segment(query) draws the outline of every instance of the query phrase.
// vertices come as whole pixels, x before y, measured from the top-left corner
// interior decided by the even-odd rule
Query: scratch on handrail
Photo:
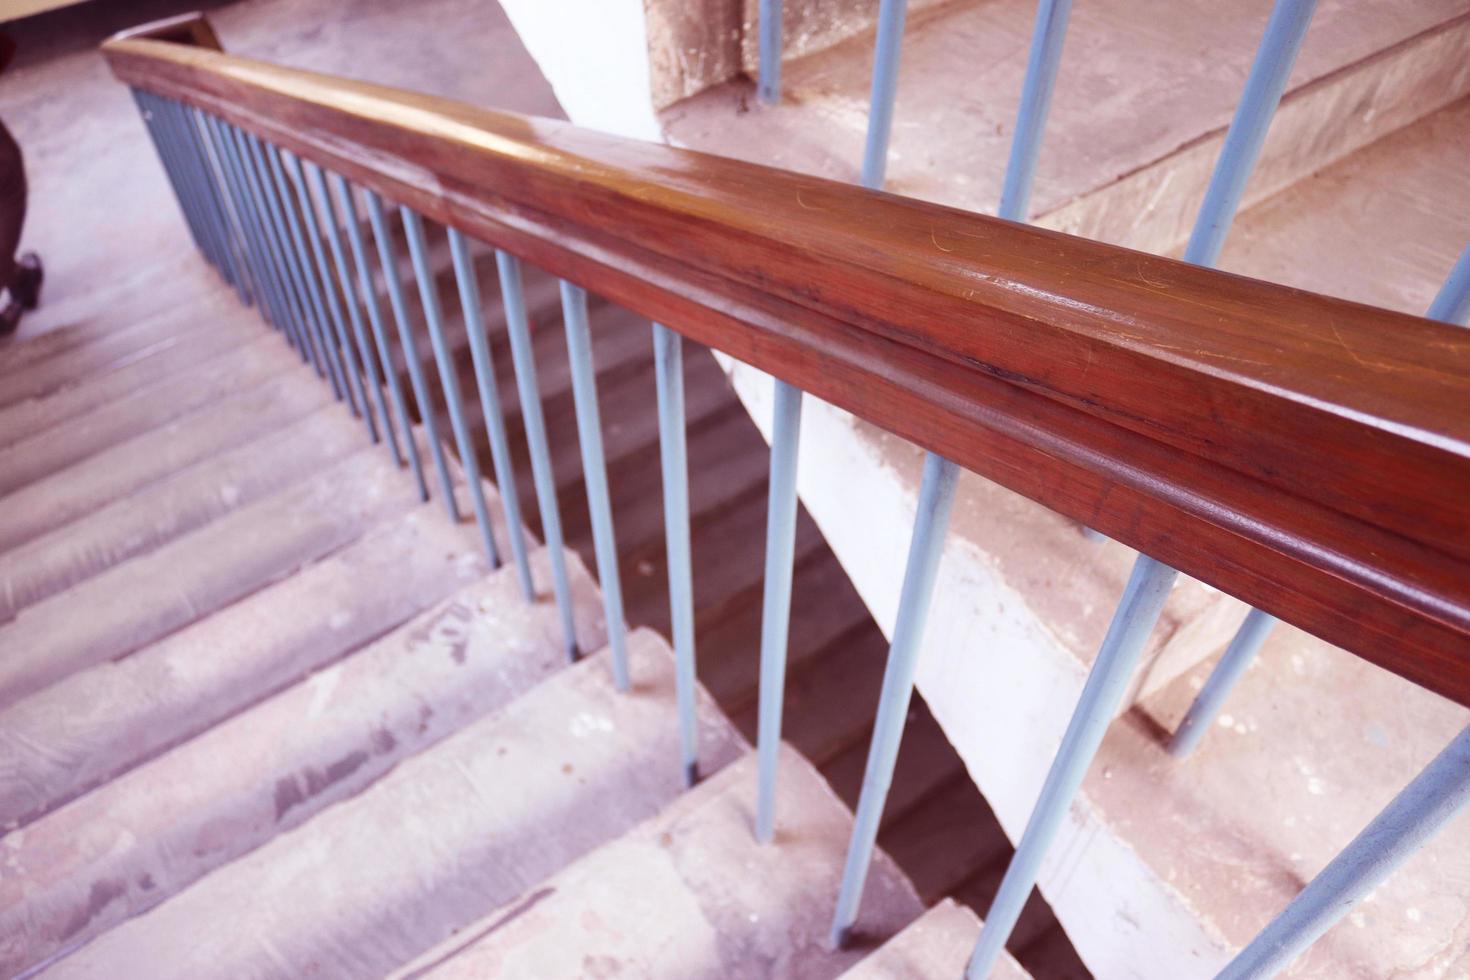
[[[952,248],[946,248],[938,242],[935,231],[931,228],[930,233],[931,241],[939,250],[950,254],[956,250]]]
[[[799,188],[796,192],[797,203],[803,208],[809,210],[822,211],[826,209],[818,207],[809,204],[804,201],[801,190]]]

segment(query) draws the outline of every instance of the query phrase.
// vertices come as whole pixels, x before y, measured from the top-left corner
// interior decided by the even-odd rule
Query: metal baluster
[[[281,162],[281,151],[274,144],[266,143],[264,147],[273,183],[273,195],[285,219],[293,247],[292,264],[310,308],[314,340],[319,346],[328,368],[328,375],[335,397],[340,401],[345,398],[346,384],[337,350],[330,338],[330,331],[314,268],[312,267],[290,185]]]
[[[1470,247],[1467,247],[1451,271],[1444,284],[1426,313],[1427,318],[1464,326],[1470,318]]]
[[[772,105],[779,104],[781,91],[782,27],[783,6],[782,0],[760,0],[758,27],[759,60],[758,97],[761,102]]]
[[[554,593],[561,621],[564,649],[570,662],[578,659],[579,654],[554,475],[552,470],[519,263],[515,256],[496,250],[496,259],[522,414],[545,543],[551,568]]]
[[[231,127],[222,120],[214,117],[211,121],[222,157],[236,187],[242,224],[246,231],[252,253],[260,307],[267,320],[283,330],[286,319],[272,265],[269,261],[260,220],[261,215],[249,187],[245,170],[238,155]]]
[[[236,268],[240,275],[245,294],[243,298],[247,305],[254,305],[260,298],[254,259],[249,238],[245,229],[243,212],[238,199],[238,188],[219,145],[217,134],[213,127],[214,118],[200,111],[196,120],[201,139],[201,144],[205,149],[212,169],[216,176],[224,209],[227,233],[236,259]]]
[[[375,422],[367,406],[356,356],[346,330],[335,284],[325,251],[322,246],[322,233],[315,204],[304,174],[301,159],[293,154],[287,157],[287,165],[296,185],[296,191],[319,278],[319,289],[325,300],[338,349],[341,353],[347,381],[348,404],[354,415],[361,415],[374,442],[378,439]]]
[[[319,377],[329,379],[336,393],[336,382],[320,331],[320,324],[315,320],[305,276],[302,271],[299,252],[294,249],[283,210],[278,186],[261,140],[246,132],[245,141],[252,168],[258,177],[266,207],[266,217],[284,274],[287,297],[297,319],[304,346],[311,363]]]
[[[244,179],[230,150],[230,141],[223,124],[217,117],[205,114],[203,119],[234,210],[245,262],[252,285],[257,307],[268,322],[275,323],[278,316],[275,312],[275,295],[266,270],[260,242],[244,186]]]
[[[1109,723],[1118,710],[1128,677],[1159,612],[1148,597],[1160,583],[1172,584],[1176,576],[1172,569],[1142,554],[1135,563],[1128,588],[1114,618],[1016,852],[989,911],[966,975],[972,978],[986,977],[999,957],[1039,873],[1041,861],[1054,838]],[[1226,138],[1184,259],[1204,266],[1214,263],[1228,231],[1308,25],[1315,0],[1278,0],[1266,27],[1266,31]],[[1129,642],[1108,653],[1116,632]],[[1156,595],[1160,608],[1168,593],[1165,587]]]
[[[958,477],[958,467],[952,462],[930,452],[925,458],[916,519],[869,755],[832,929],[832,942],[844,945],[856,918],[903,732],[918,657]],[[1039,9],[998,216],[1010,220],[1024,220],[1034,179],[1035,167],[1066,30],[1070,1],[1043,0]]]
[[[130,86],[130,91],[162,167],[169,181],[184,220],[197,247],[211,263],[218,267],[213,251],[213,246],[203,228],[201,210],[193,184],[185,175],[180,152],[171,132],[165,132],[163,120],[147,103],[142,92]]]
[[[682,337],[658,322],[651,324],[655,361],[669,590],[676,671],[676,691],[681,757],[686,786],[693,786],[698,777],[696,703],[696,666],[685,411]]]
[[[1465,728],[1304,889],[1300,894],[1217,975],[1217,980],[1249,980],[1273,976],[1314,943],[1470,803],[1470,727]]]
[[[1177,729],[1169,745],[1169,752],[1179,758],[1187,757],[1197,746],[1277,623],[1275,618],[1257,609],[1252,609],[1208,678]],[[1467,248],[1443,285],[1425,316],[1452,324],[1463,324],[1470,315],[1470,248]]]
[[[392,361],[391,352],[363,241],[359,218],[350,188],[343,177],[334,173],[331,177],[347,231],[349,244],[357,271],[361,299],[367,311],[369,323],[377,350],[381,370],[386,379],[394,412],[404,436],[404,445],[422,501],[429,497],[423,468],[397,371]]]
[[[870,106],[861,181],[864,187],[880,188],[885,180],[888,148],[892,124],[900,51],[906,13],[907,0],[880,0],[870,98]]]
[[[387,290],[416,403],[425,428],[426,440],[436,467],[449,516],[456,524],[461,518],[446,460],[443,443],[439,436],[431,394],[427,383],[398,273],[397,263],[381,199],[374,191],[363,189]]]
[[[758,782],[756,836],[760,843],[769,843],[774,835],[777,778],[788,645],[797,511],[797,473],[802,395],[801,390],[775,378],[768,499],[760,658],[758,733]]]
[[[400,206],[400,213],[444,396],[461,465],[464,470],[473,507],[486,551],[492,568],[499,568],[501,561],[481,483],[479,469],[463,410],[463,404],[452,356],[445,334],[436,281],[428,265],[427,251],[422,223],[417,213],[406,206]]]
[[[282,330],[303,358],[307,357],[308,346],[297,328],[295,309],[290,300],[284,265],[279,259],[264,197],[257,180],[257,172],[253,167],[247,151],[243,131],[226,123],[223,127],[224,136],[231,144],[230,150],[235,167],[240,174],[249,202],[250,212],[266,273],[279,313]]]
[[[457,229],[449,228],[448,236],[466,327],[482,413],[487,428],[493,467],[505,515],[513,559],[524,595],[529,601],[535,598],[535,590],[525,544],[523,525],[494,365],[487,336],[476,272],[464,237]]]
[[[1156,623],[1178,574],[1174,569],[1141,555],[1133,568],[1127,587],[1094,663],[1015,854],[985,919],[985,924],[967,970],[968,978],[987,977],[1011,932],[1032,889],[1046,853],[1059,828],[1114,715],[1147,640]]]
[[[603,596],[607,634],[612,653],[612,663],[615,685],[619,691],[627,691],[630,686],[625,620],[604,455],[585,290],[563,280],[560,288],[585,484],[593,533],[597,569]]]
[[[215,243],[216,254],[223,262],[221,268],[229,282],[240,292],[245,282],[241,267],[242,260],[236,253],[229,229],[227,209],[219,179],[211,163],[195,110],[178,103],[151,97],[154,108],[167,122],[190,164],[199,196],[204,206],[205,222]]]
[[[314,164],[308,163],[306,168],[316,196],[321,202],[331,257],[339,273],[338,284],[348,316],[353,344],[349,346],[349,352],[354,350],[362,368],[366,388],[371,392],[373,409],[387,438],[393,458],[400,466],[402,461],[392,420],[388,412],[372,348],[369,344],[351,283],[351,275],[348,268],[336,208],[328,191],[322,170]],[[364,410],[366,415],[367,409],[365,398]]]
[[[270,200],[266,191],[264,171],[257,156],[251,152],[251,144],[248,134],[236,127],[230,127],[261,230],[267,261],[273,274],[290,335],[302,361],[316,364],[308,327],[297,295],[293,287],[279,230],[272,217]]]
[[[925,458],[918,509],[901,592],[863,783],[838,897],[831,938],[838,948],[845,946],[856,918],[886,797],[889,791],[913,687],[913,679],[933,592],[951,510],[958,471],[954,464],[930,453]]]

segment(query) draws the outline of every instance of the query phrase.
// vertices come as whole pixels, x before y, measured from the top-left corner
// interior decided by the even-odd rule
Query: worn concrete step
[[[0,831],[21,826],[88,790],[203,731],[403,623],[483,573],[485,558],[477,529],[471,523],[450,524],[436,499],[368,531],[359,540],[121,660],[103,662],[72,675],[0,712]],[[601,623],[579,638],[583,649],[598,649],[604,641]],[[533,567],[541,602],[548,601],[548,574],[539,565]],[[568,567],[575,583],[588,579],[579,561],[571,557]]]
[[[981,922],[971,910],[945,898],[929,909],[901,932],[842,975],[842,980],[951,980],[962,976],[980,931]],[[991,972],[991,980],[1029,980],[1030,975],[1007,953]]]
[[[15,617],[17,612],[132,558],[146,554],[179,537],[314,474],[338,458],[362,448],[368,440],[360,425],[336,405],[327,405],[280,429],[204,460],[10,550],[0,553],[0,621]]]
[[[13,360],[8,349],[0,371],[0,406],[10,406],[106,374],[135,361],[144,360],[183,345],[192,345],[212,336],[216,342],[250,324],[239,313],[238,300],[232,307],[223,296],[192,305],[156,304],[148,316],[135,320],[109,319],[115,329],[103,330],[100,320],[89,324],[87,330],[59,331],[16,343]]]
[[[249,344],[281,343],[279,338],[256,323],[239,322],[249,312],[217,317],[209,325],[163,337],[152,345],[114,363],[104,372],[73,371],[72,365],[64,362],[56,367],[65,382],[36,397],[16,401],[0,409],[0,446],[7,446],[40,433],[70,419],[77,418],[179,372],[196,370],[212,358],[234,356],[238,349]],[[73,353],[67,352],[57,356],[65,362]]]
[[[110,426],[109,409],[57,428],[57,440],[38,439],[31,443],[36,452],[29,467],[42,470],[35,457],[44,455],[45,472],[0,498],[0,549],[9,550],[53,532],[85,516],[222,453],[272,435],[292,423],[333,404],[330,391],[299,371],[288,371],[282,376],[252,383],[173,420],[99,446],[94,453],[69,461],[76,451],[58,443],[72,434],[98,440]],[[366,443],[366,433],[359,428],[361,445]]]
[[[0,705],[7,705],[90,665],[123,657],[359,538],[368,528],[417,504],[410,478],[392,464],[378,447],[367,447],[321,470],[317,475],[233,513],[144,556],[131,560],[23,610],[15,619],[0,628],[0,646],[11,653],[0,667]]]
[[[682,792],[673,697],[673,660],[665,644],[649,631],[632,634],[634,691],[624,695],[613,690],[605,651],[560,671],[504,708],[402,763],[368,789],[197,882],[170,901],[106,933],[42,974],[49,977],[218,977],[381,976],[535,885],[568,863],[658,812]],[[742,742],[708,699],[700,698],[701,759],[716,772],[742,750]]]
[[[306,380],[316,378],[278,338],[266,337],[264,343],[251,343],[224,357],[213,358],[194,369],[175,373],[88,412],[31,435],[0,450],[0,494],[8,494],[61,469],[147,431],[173,422],[196,410],[221,400],[224,393],[242,392],[269,380],[288,377],[307,388]]]
[[[762,846],[753,837],[755,762],[753,753],[704,782],[628,835],[603,847],[526,892],[394,976],[419,978],[588,976],[825,978],[838,976],[861,957],[863,947],[889,938],[923,910],[903,876],[881,851],[875,858],[854,948],[836,952],[826,943],[830,917],[850,828],[850,814],[807,762],[792,749],[782,748],[781,805],[775,842]]]
[[[160,340],[212,322],[213,315],[239,305],[237,297],[227,289],[220,292],[207,291],[203,296],[177,296],[171,293],[166,304],[159,302],[159,296],[148,314],[119,326],[113,310],[108,307],[106,316],[86,318],[30,336],[20,337],[6,344],[0,362],[0,383],[53,356],[104,341],[119,344],[119,350],[141,350]]]
[[[1185,0],[1104,0],[1073,11],[1037,171],[1030,216],[1042,225],[1150,251],[1170,251],[1187,236],[1264,27],[1268,8]],[[1470,92],[1470,14],[1460,2],[1405,0],[1392,6],[1337,4],[1318,8],[1244,201],[1247,207],[1309,176],[1312,172]],[[1036,10],[1030,0],[962,0],[913,11],[904,34],[886,189],[975,211],[995,213],[1013,129]],[[854,182],[862,156],[872,67],[874,6],[824,3],[787,4],[788,21],[807,19],[815,29],[837,26],[846,39],[788,64],[783,72],[785,99],[777,108],[758,105],[749,80],[733,80],[670,107],[660,118],[672,142]],[[787,36],[793,52],[824,31],[791,27]],[[732,43],[713,31],[714,46]],[[692,61],[682,50],[678,65]]]
[[[23,955],[0,959],[0,972],[17,971],[79,945],[174,895],[210,871],[240,857],[338,801],[356,795],[397,764],[519,696],[566,665],[556,605],[524,601],[514,569],[504,568],[470,585],[365,648],[28,826],[4,855],[9,873],[0,885],[0,935],[16,936]],[[589,580],[579,576],[575,615],[585,634],[595,629],[600,601]]]

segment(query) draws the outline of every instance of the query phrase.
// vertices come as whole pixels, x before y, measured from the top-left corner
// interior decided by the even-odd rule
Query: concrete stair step
[[[150,346],[111,364],[105,372],[73,373],[68,363],[56,366],[66,381],[41,395],[0,407],[0,446],[7,446],[36,435],[52,427],[85,414],[182,371],[196,370],[204,363],[216,357],[231,357],[245,345],[277,343],[281,340],[255,323],[239,323],[232,317],[222,315],[208,325],[163,337]],[[63,362],[73,355],[69,351],[57,356]]]
[[[211,317],[205,315],[223,311],[238,305],[238,298],[227,289],[209,292],[203,297],[188,297],[190,302],[179,304],[172,295],[165,309],[156,302],[149,313],[120,328],[109,307],[107,316],[86,318],[33,335],[20,336],[4,345],[4,356],[0,360],[0,383],[5,381],[54,356],[105,341],[118,344],[120,350],[141,350],[163,339],[211,322]]]
[[[981,922],[971,910],[946,898],[929,909],[900,933],[842,975],[842,980],[949,980],[962,976],[981,928]],[[1028,980],[1031,976],[1007,953],[991,973],[992,980]]]
[[[20,368],[8,364],[0,391],[0,408],[7,408],[75,386],[104,378],[109,374],[133,364],[150,363],[160,358],[178,365],[188,364],[191,356],[200,360],[230,346],[255,338],[261,331],[243,318],[231,316],[227,307],[200,312],[188,309],[172,310],[166,315],[114,333],[106,333],[48,355],[34,358]]]
[[[194,369],[174,373],[123,396],[40,431],[0,449],[0,494],[9,494],[63,468],[141,434],[180,419],[197,410],[223,400],[222,393],[242,392],[272,380],[288,381],[303,389],[298,398],[320,401],[319,393],[307,393],[301,379],[314,377],[281,340],[268,336],[235,351],[229,356],[213,358]]]
[[[624,696],[613,689],[605,651],[561,670],[505,707],[401,763],[361,794],[321,811],[314,818],[196,882],[167,903],[120,925],[42,973],[47,977],[105,977],[380,976],[454,934],[580,856],[656,813],[682,791],[673,698],[673,664],[666,645],[649,631],[631,635],[635,691]],[[700,699],[701,758],[716,772],[742,751],[741,741],[710,701]],[[203,921],[222,928],[198,929]]]
[[[362,448],[367,439],[360,424],[335,405],[326,405],[283,428],[204,460],[0,554],[0,621],[14,617],[17,612],[134,557],[149,553],[173,540],[316,473],[333,461]]]
[[[834,953],[826,940],[851,817],[808,762],[788,746],[781,754],[781,806],[775,842],[763,847],[753,838],[755,759],[750,753],[669,805],[654,818],[528,890],[393,976],[397,978],[600,976],[682,977],[835,977],[862,957],[862,947]],[[918,915],[922,908],[901,874],[881,852],[875,858],[859,929],[870,941],[887,939]]]
[[[514,569],[504,568],[470,585],[366,647],[30,825],[6,851],[7,876],[0,888],[0,934],[17,937],[25,958],[0,961],[0,972],[21,970],[83,943],[160,903],[214,869],[249,852],[334,803],[358,794],[397,764],[510,701],[566,666],[555,604],[524,602]],[[582,576],[575,611],[584,633],[594,630],[600,604],[594,587]]]
[[[194,736],[416,616],[484,572],[485,560],[478,532],[470,523],[450,524],[436,499],[367,531],[359,540],[123,659],[103,662],[73,674],[0,712],[0,831],[22,826],[88,790]],[[600,623],[583,626],[581,649],[598,650],[605,640]],[[582,564],[573,557],[568,563],[575,593],[593,588]],[[538,564],[532,567],[544,603],[548,573]]]
[[[407,475],[394,466],[379,447],[366,447],[320,470],[315,476],[228,515],[146,555],[128,561],[23,610],[14,620],[0,627],[0,647],[14,652],[0,667],[0,705],[8,705],[83,668],[125,656],[359,538],[372,526],[411,508],[418,501]]]
[[[1038,168],[1031,216],[1042,225],[1150,251],[1168,251],[1185,240],[1265,24],[1266,8],[1243,9],[1201,0],[1108,0],[1073,11]],[[1461,4],[1410,0],[1388,8],[1351,4],[1323,6],[1317,12],[1244,203],[1261,201],[1329,163],[1470,92],[1470,13]],[[903,42],[887,188],[898,193],[992,214],[997,206],[1036,9],[1028,0],[969,1],[925,6],[910,14]],[[750,81],[734,80],[672,106],[660,116],[670,140],[696,148],[855,181],[866,127],[873,45],[873,7],[835,12],[833,3],[788,4],[788,18],[858,28],[844,39],[784,66],[784,104],[773,108],[758,105]],[[792,28],[793,49],[802,50],[804,30]]]
[[[330,392],[302,373],[289,369],[284,376],[252,382],[247,378],[241,388],[170,421],[98,446],[93,453],[70,459],[77,452],[60,441],[70,435],[99,442],[116,417],[107,408],[58,428],[59,439],[37,439],[28,443],[36,454],[20,464],[41,471],[35,479],[0,498],[0,549],[11,550],[56,531],[89,514],[234,449],[271,437],[278,431],[333,404]],[[135,408],[152,409],[129,398],[120,413]],[[365,432],[359,427],[359,444],[367,443]]]

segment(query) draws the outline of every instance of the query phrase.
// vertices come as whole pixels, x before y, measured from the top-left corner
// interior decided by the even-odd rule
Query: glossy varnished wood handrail
[[[118,37],[103,48],[119,80],[209,110],[431,217],[524,258],[764,370],[1463,704],[1470,704],[1470,331],[944,207],[755,165],[140,37]]]

